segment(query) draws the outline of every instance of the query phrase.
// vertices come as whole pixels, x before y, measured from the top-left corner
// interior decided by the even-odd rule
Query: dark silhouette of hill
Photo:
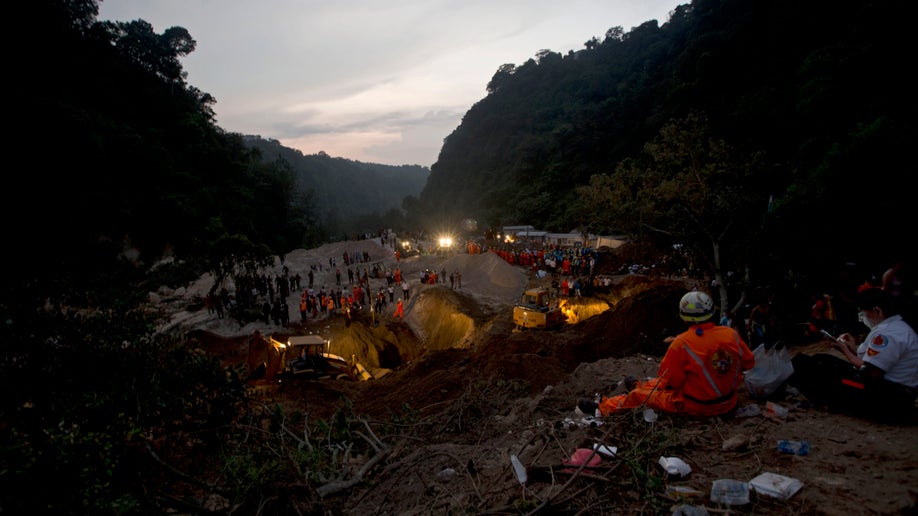
[[[259,151],[265,163],[283,162],[288,165],[294,177],[296,190],[303,195],[307,195],[321,223],[331,235],[372,231],[387,227],[403,227],[404,219],[401,211],[403,199],[408,196],[418,196],[427,180],[430,169],[417,165],[395,166],[360,162],[338,157],[332,157],[324,153],[305,155],[298,150],[285,147],[275,140],[246,135],[244,140],[248,146]]]
[[[612,357],[578,366],[595,349],[616,354],[656,340],[633,316],[658,315],[648,304],[669,294],[619,304],[622,318],[603,317],[582,326],[596,334],[521,335],[504,316],[482,325],[482,339],[467,337],[467,315],[491,315],[491,309],[469,310],[470,298],[431,285],[434,298],[415,301],[426,321],[459,334],[476,351],[447,350],[375,385],[380,389],[326,421],[310,420],[308,403],[326,405],[333,392],[314,397],[290,388],[291,413],[248,396],[238,373],[154,330],[157,313],[149,299],[180,290],[207,271],[221,278],[263,272],[262,261],[336,237],[322,220],[324,208],[349,201],[311,187],[310,181],[359,184],[368,165],[348,162],[300,177],[294,159],[271,159],[214,124],[213,97],[187,83],[179,60],[196,48],[191,33],[177,26],[156,35],[147,22],[99,23],[96,0],[36,0],[9,5],[14,34],[30,33],[7,57],[10,78],[8,195],[2,207],[8,276],[0,289],[0,442],[0,507],[15,514],[230,510],[314,513],[341,510],[340,499],[319,500],[352,484],[369,490],[349,498],[355,513],[513,512],[573,507],[579,512],[662,512],[672,504],[660,494],[665,480],[653,465],[661,454],[683,455],[698,467],[689,481],[705,492],[716,478],[748,479],[766,468],[807,480],[805,494],[780,507],[787,513],[840,513],[857,506],[884,515],[914,507],[903,487],[915,485],[913,430],[866,425],[803,408],[782,425],[659,418],[656,436],[622,418],[607,426],[627,460],[613,480],[558,500],[554,476],[521,492],[506,451],[545,471],[591,435],[585,427],[559,441],[559,426],[577,398],[613,385],[626,374],[651,375],[657,367],[644,358],[621,366]],[[547,229],[610,228],[623,224],[639,249],[646,241],[691,257],[693,280],[705,285],[720,268],[743,272],[739,285],[774,280],[801,297],[822,286],[812,280],[819,273],[851,291],[877,263],[889,264],[915,231],[913,176],[916,104],[911,85],[913,3],[890,1],[697,0],[677,8],[667,23],[648,22],[626,33],[618,27],[565,57],[547,50],[522,65],[503,65],[443,148],[419,197],[405,197],[405,227],[448,224],[472,217],[485,227],[526,222]],[[822,438],[811,458],[789,462],[773,451],[775,438]],[[750,452],[724,458],[723,438],[746,430]],[[858,495],[877,478],[892,479],[866,506]],[[366,405],[393,424],[351,418]],[[705,114],[707,125],[676,123],[697,113]],[[400,181],[386,169],[378,186]],[[881,436],[865,449],[863,435]],[[858,271],[837,266],[856,260]],[[621,349],[607,344],[623,336]],[[667,434],[690,436],[666,442]]]
[[[545,49],[524,63],[502,65],[488,84],[488,95],[473,106],[445,142],[424,189],[408,217],[443,226],[455,226],[464,218],[478,219],[480,227],[527,224],[551,231],[588,230],[602,234],[618,234],[627,220],[609,220],[602,207],[585,202],[583,189],[600,173],[615,178],[621,167],[665,173],[664,155],[646,156],[647,147],[669,121],[703,112],[712,134],[734,149],[737,156],[759,156],[768,169],[742,180],[764,200],[750,198],[745,205],[763,215],[770,195],[769,216],[760,227],[724,232],[722,243],[739,262],[759,270],[781,267],[794,260],[812,263],[816,270],[852,260],[869,268],[888,266],[890,257],[838,245],[857,233],[901,247],[901,233],[885,224],[872,224],[856,207],[867,201],[882,204],[883,220],[914,229],[913,193],[895,186],[916,169],[908,142],[915,139],[916,100],[906,74],[914,45],[909,36],[914,5],[895,1],[837,3],[822,0],[802,3],[789,0],[697,0],[677,7],[663,25],[651,20],[627,32],[615,26],[600,40],[586,41],[585,49],[565,55]],[[655,233],[669,244],[692,241],[691,235]],[[644,238],[655,232],[647,223],[628,234]],[[730,182],[715,190],[726,193]]]

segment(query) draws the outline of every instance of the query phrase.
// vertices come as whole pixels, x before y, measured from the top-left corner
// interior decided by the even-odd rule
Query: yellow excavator
[[[549,329],[561,326],[567,318],[559,306],[550,306],[550,299],[549,290],[545,288],[533,288],[524,292],[519,303],[514,306],[513,319],[517,329],[535,328],[540,329]]]

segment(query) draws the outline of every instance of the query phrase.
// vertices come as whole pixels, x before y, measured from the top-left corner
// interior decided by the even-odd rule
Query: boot
[[[582,416],[603,417],[599,410],[599,405],[595,401],[584,398],[578,400],[575,411],[578,415]]]
[[[637,378],[631,375],[627,375],[623,380],[623,384],[628,392],[632,391],[636,386],[638,382]]]

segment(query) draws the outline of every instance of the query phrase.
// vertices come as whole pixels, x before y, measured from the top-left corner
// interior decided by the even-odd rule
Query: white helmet
[[[710,319],[714,312],[714,303],[711,297],[703,292],[697,291],[690,291],[681,298],[679,305],[679,310],[680,316],[684,321],[697,323],[706,321]]]

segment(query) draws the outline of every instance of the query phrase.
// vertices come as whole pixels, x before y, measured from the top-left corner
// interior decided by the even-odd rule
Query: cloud
[[[150,22],[158,33],[172,26],[185,26],[197,43],[197,50],[182,60],[190,84],[216,97],[217,124],[227,131],[259,135],[310,154],[322,151],[334,156],[374,163],[430,165],[435,162],[444,138],[457,127],[466,111],[486,95],[485,87],[501,64],[521,64],[544,48],[561,53],[579,49],[594,36],[601,39],[609,28],[620,25],[626,30],[654,18],[664,23],[667,13],[678,4],[670,0],[571,0],[564,2],[541,0],[463,0],[415,0],[385,3],[368,0],[267,0],[256,3],[240,0],[106,0],[100,4],[100,19],[127,21],[140,18]]]

